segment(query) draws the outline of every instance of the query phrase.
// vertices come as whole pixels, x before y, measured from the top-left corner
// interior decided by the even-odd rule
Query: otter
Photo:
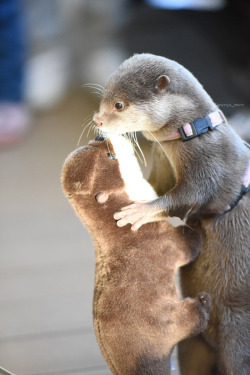
[[[163,57],[150,54],[137,54],[124,61],[112,75],[102,93],[99,111],[95,113],[93,119],[100,132],[123,134],[141,131],[145,137],[153,142],[153,165],[149,180],[159,196],[152,201],[139,202],[123,207],[114,216],[118,226],[132,225],[132,230],[137,230],[144,224],[162,215],[179,217],[185,220],[190,227],[197,220],[201,222],[203,237],[203,251],[193,263],[183,267],[181,271],[181,285],[184,296],[194,297],[200,289],[205,290],[212,296],[213,303],[209,325],[199,337],[184,341],[179,346],[180,367],[182,375],[209,375],[213,374],[234,375],[250,375],[250,240],[249,221],[250,198],[248,193],[250,176],[250,148],[235,132],[228,123],[225,117],[199,82],[190,72],[178,63]]]

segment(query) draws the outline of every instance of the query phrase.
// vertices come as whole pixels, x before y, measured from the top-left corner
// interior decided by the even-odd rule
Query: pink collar
[[[246,188],[248,188],[250,184],[250,162],[249,160],[247,168],[242,180],[242,185]]]
[[[240,192],[233,203],[228,205],[224,213],[228,213],[229,212],[238,204],[245,194],[247,194],[250,190],[250,162],[249,160],[247,168],[243,177],[242,182],[241,188]]]
[[[175,132],[171,134],[167,137],[160,141],[168,141],[177,139],[181,138],[184,141],[186,141],[193,138],[205,133],[209,130],[213,130],[219,125],[224,122],[226,122],[225,118],[223,114],[220,110],[213,112],[203,118],[197,119],[178,128]]]

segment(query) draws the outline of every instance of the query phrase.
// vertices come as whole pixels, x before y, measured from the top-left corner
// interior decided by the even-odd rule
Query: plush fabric
[[[116,156],[115,148],[109,139],[96,141],[76,150],[67,158],[63,168],[62,181],[64,191],[77,215],[90,232],[96,248],[96,271],[93,313],[94,319],[95,334],[103,355],[113,374],[118,375],[166,375],[170,373],[170,356],[175,344],[188,337],[194,336],[206,328],[211,304],[210,296],[203,292],[198,294],[196,298],[180,299],[175,280],[176,273],[179,267],[196,258],[201,249],[201,235],[198,227],[194,230],[184,227],[174,228],[166,220],[144,224],[138,231],[132,232],[129,226],[119,228],[113,217],[115,212],[132,202],[128,192],[128,184],[121,172],[122,161],[111,156]],[[136,160],[127,156],[127,171],[135,169]],[[139,185],[139,181],[134,180],[134,189]],[[141,182],[146,182],[138,173]]]

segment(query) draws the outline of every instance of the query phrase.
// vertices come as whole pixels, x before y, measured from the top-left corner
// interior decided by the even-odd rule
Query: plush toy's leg
[[[199,336],[183,341],[178,344],[178,354],[180,371],[181,375],[215,375],[220,374],[216,371],[215,366],[216,356],[214,351],[205,341],[203,337],[200,334]]]
[[[209,294],[203,292],[198,294],[197,298],[186,298],[178,303],[175,308],[174,314],[174,318],[176,323],[175,330],[175,336],[176,344],[180,341],[196,335],[203,331],[206,327],[209,319],[209,315],[211,308],[211,298]]]

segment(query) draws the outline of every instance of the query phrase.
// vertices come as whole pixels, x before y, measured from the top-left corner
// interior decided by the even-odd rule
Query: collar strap
[[[242,180],[242,183],[240,192],[233,203],[229,205],[229,208],[224,212],[226,213],[230,212],[240,201],[246,193],[247,194],[250,190],[250,162],[249,160],[247,168]]]
[[[226,122],[225,118],[223,114],[220,110],[213,112],[206,116],[202,118],[195,119],[195,120],[184,125],[178,128],[178,130],[170,135],[164,140],[172,140],[181,138],[184,141],[186,141],[194,138],[209,131],[209,130],[213,130],[219,125],[224,122]]]

